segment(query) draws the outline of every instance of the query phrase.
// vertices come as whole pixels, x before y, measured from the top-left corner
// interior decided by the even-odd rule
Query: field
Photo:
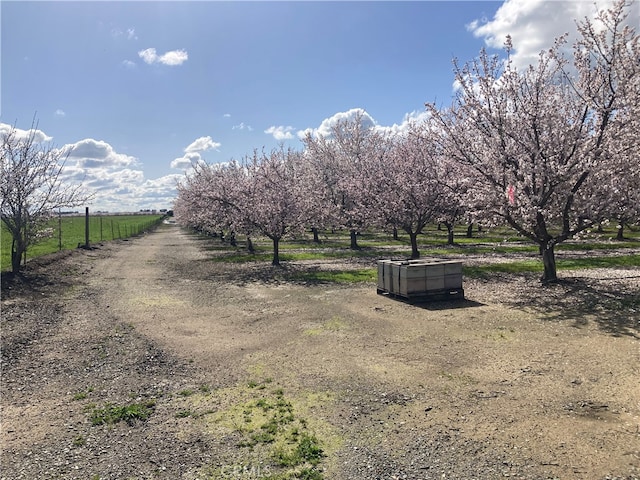
[[[463,260],[465,300],[412,305],[377,294],[374,270],[377,258],[405,258],[410,251],[407,241],[376,232],[360,235],[361,252],[351,252],[346,232],[324,233],[318,246],[307,235],[284,243],[282,267],[271,267],[269,240],[256,238],[257,254],[248,254],[240,237],[237,247],[166,224],[150,233],[125,242],[106,242],[93,250],[77,249],[64,256],[43,257],[29,262],[24,274],[2,284],[3,429],[0,433],[0,468],[6,478],[219,480],[230,479],[405,479],[638,480],[640,476],[640,387],[636,378],[640,367],[640,273],[637,231],[622,243],[611,239],[613,231],[566,244],[558,253],[561,281],[553,286],[540,286],[537,250],[506,231],[492,231],[468,240],[461,229],[452,248],[445,245],[445,235],[433,226],[421,240],[423,256]]]
[[[163,217],[159,215],[110,215],[108,216],[91,216],[89,224],[90,240],[91,244],[118,239],[124,239],[140,233],[156,224]],[[85,244],[85,216],[64,216],[52,220],[50,226],[51,236],[30,247],[27,253],[27,258],[33,258],[59,251],[73,249]],[[11,268],[11,236],[3,223],[0,232],[0,269],[4,271]]]

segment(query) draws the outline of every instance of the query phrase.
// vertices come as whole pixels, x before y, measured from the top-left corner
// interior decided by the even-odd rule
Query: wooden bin
[[[381,260],[378,264],[378,293],[413,300],[427,300],[464,298],[464,294],[462,282],[462,263],[457,261],[446,261],[438,262],[423,260],[403,261]]]

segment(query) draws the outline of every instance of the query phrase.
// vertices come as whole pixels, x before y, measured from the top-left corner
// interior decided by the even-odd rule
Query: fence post
[[[85,214],[85,248],[89,248],[90,244],[89,235],[89,207],[86,207]]]
[[[58,220],[58,225],[59,233],[58,231],[59,251],[63,250],[62,249],[62,230],[61,213],[61,209],[59,209]]]

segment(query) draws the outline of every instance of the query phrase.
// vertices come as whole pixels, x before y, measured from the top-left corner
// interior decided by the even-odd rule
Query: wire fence
[[[59,251],[92,246],[104,242],[121,239],[125,239],[139,235],[154,228],[164,220],[165,216],[158,214],[102,215],[66,215],[62,214],[53,218],[36,243],[29,245],[24,260],[37,257]],[[0,236],[0,270],[4,271],[11,267],[12,236],[3,223]]]

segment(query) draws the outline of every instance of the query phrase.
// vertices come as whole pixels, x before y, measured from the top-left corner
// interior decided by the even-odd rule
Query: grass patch
[[[155,400],[149,400],[141,403],[133,403],[125,405],[115,405],[109,403],[100,408],[91,405],[87,408],[92,425],[112,425],[124,421],[131,425],[138,421],[143,421],[149,418],[155,407]]]
[[[636,267],[640,266],[640,255],[621,255],[623,256],[597,257],[584,257],[573,259],[562,259],[557,261],[558,269],[566,270],[571,269],[608,268],[617,267]]]
[[[243,472],[246,466],[260,466],[261,478],[276,479],[299,479],[303,478],[319,480],[323,478],[321,464],[328,454],[337,451],[342,443],[329,424],[308,415],[316,408],[332,400],[326,393],[310,393],[306,396],[297,398],[288,396],[284,389],[270,379],[260,381],[250,381],[237,388],[216,391],[216,405],[220,405],[220,401],[227,406],[204,418],[217,435],[231,435],[236,438],[238,451],[231,456]],[[224,469],[213,465],[200,471],[203,478],[211,479],[224,478],[223,474],[229,471],[229,465]]]
[[[89,393],[93,392],[93,387],[90,387],[86,390],[77,392],[72,397],[74,401],[84,400],[88,397]]]

